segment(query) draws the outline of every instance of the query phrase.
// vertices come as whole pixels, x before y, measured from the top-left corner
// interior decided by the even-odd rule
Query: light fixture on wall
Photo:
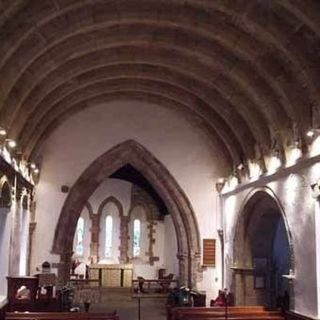
[[[222,191],[225,185],[225,178],[219,178],[217,182],[216,183],[216,191],[220,194]]]
[[[314,132],[312,130],[308,130],[310,131],[307,131],[306,135],[308,136],[306,137],[312,138],[314,136]]]
[[[317,138],[320,134],[320,129],[311,129],[306,132],[306,136],[311,139],[313,139]]]
[[[310,186],[312,190],[312,197],[315,199],[320,200],[320,179],[318,182],[313,184]]]
[[[40,170],[37,168],[36,168],[33,170],[34,174],[39,174]]]
[[[0,137],[5,137],[7,135],[7,131],[2,127],[0,127]]]
[[[37,173],[38,175],[40,171],[38,167],[35,163],[31,163],[30,166],[31,171],[32,169],[32,173],[37,175]]]
[[[6,142],[8,146],[10,149],[14,149],[17,145],[16,141],[15,141],[12,139],[6,139]]]

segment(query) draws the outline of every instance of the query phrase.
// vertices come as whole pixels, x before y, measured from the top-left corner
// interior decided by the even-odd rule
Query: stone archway
[[[293,290],[292,283],[281,276],[294,271],[294,257],[291,233],[288,226],[286,215],[280,202],[270,188],[260,188],[251,192],[247,197],[239,213],[236,225],[234,229],[232,279],[231,288],[235,295],[235,302],[239,305],[256,305],[263,304],[268,307],[272,308],[276,306],[276,297],[284,294],[287,290],[293,302]],[[281,252],[281,260],[279,263],[279,252]]]
[[[11,193],[12,188],[10,183],[7,177],[5,176],[3,176],[0,180],[0,207],[3,208],[10,208],[12,203],[12,191]]]
[[[73,237],[79,215],[88,199],[104,179],[108,177],[117,170],[127,164],[131,165],[141,173],[153,186],[165,203],[172,217],[177,236],[180,280],[182,284],[194,287],[197,282],[197,277],[200,272],[200,237],[197,223],[194,212],[187,197],[174,178],[162,163],[155,158],[148,150],[138,143],[132,140],[128,140],[109,150],[94,161],[81,175],[71,189],[62,209],[55,233],[52,250],[52,253],[60,255],[60,263],[58,275],[61,283],[65,283],[68,279],[69,275]]]
[[[102,212],[104,208],[108,203],[112,203],[117,207],[119,214],[120,217],[123,216],[123,207],[121,203],[117,198],[113,196],[110,196],[108,197],[102,201],[100,205],[99,204],[98,213],[99,217],[101,217],[102,213]]]

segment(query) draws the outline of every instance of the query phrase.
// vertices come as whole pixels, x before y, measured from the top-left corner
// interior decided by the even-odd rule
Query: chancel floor
[[[117,310],[120,319],[134,320],[138,320],[138,299],[132,297],[130,289],[118,288],[110,288],[106,289],[101,289],[101,302],[90,305],[90,312],[111,312]],[[166,302],[166,298],[152,297],[144,297],[140,299],[141,320],[146,319],[158,320],[162,320],[166,319],[166,311],[165,306]]]

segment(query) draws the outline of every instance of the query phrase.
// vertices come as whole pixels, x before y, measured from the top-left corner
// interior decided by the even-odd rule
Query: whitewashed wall
[[[233,248],[234,228],[238,218],[249,194],[258,188],[265,187],[279,199],[284,211],[288,226],[291,233],[295,260],[294,301],[294,308],[296,312],[312,317],[317,317],[317,289],[315,227],[315,212],[316,200],[312,198],[312,194],[310,185],[318,181],[320,177],[320,162],[319,161],[303,169],[302,164],[280,171],[272,176],[263,178],[257,181],[249,188],[243,188],[230,194],[225,196],[224,210],[226,230],[226,258],[229,262],[233,260]],[[227,285],[230,285],[231,277],[231,273],[227,271]]]
[[[215,180],[223,174],[221,166],[225,161],[199,128],[189,122],[177,112],[160,107],[139,102],[117,102],[95,106],[88,111],[79,112],[56,129],[43,148],[43,161],[41,165],[41,177],[36,191],[37,203],[37,227],[35,232],[32,265],[36,266],[45,260],[58,261],[58,257],[50,254],[54,233],[54,227],[58,220],[61,209],[67,195],[60,192],[61,185],[72,185],[87,166],[99,156],[117,144],[129,139],[133,139],[144,146],[159,160],[164,164],[177,181],[186,194],[196,214],[199,226],[201,237],[216,238],[215,214],[216,206],[216,199],[214,187]],[[216,282],[219,272],[218,268],[210,268],[204,272],[204,280],[199,284],[199,288],[208,291],[208,296],[215,296],[220,286],[220,279]]]

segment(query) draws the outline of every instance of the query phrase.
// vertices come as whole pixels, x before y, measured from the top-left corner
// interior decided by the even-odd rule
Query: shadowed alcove
[[[289,231],[284,213],[276,199],[268,190],[258,190],[248,198],[238,220],[235,232],[234,243],[234,254],[232,287],[236,298],[236,304],[241,305],[264,305],[270,308],[274,308],[279,307],[280,300],[285,296],[292,295],[293,291],[287,277],[286,276],[293,270],[293,252],[291,242],[291,236]]]

